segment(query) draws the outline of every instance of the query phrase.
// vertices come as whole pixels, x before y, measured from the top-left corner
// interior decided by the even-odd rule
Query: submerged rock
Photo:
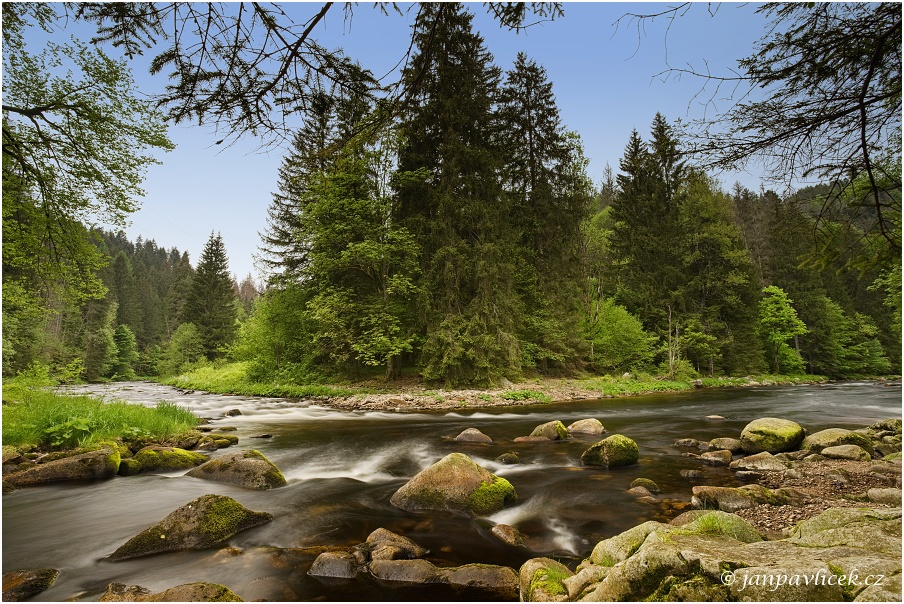
[[[602,423],[598,419],[592,418],[588,418],[586,419],[582,419],[572,423],[566,428],[569,433],[594,434],[602,434],[606,431]]]
[[[516,502],[517,496],[514,487],[506,480],[496,476],[477,464],[469,457],[461,453],[452,453],[416,475],[392,495],[390,502],[395,506],[408,511],[414,511],[427,509],[460,512],[475,516],[484,516],[492,514]]]
[[[251,511],[229,497],[211,494],[200,497],[170,513],[162,521],[140,533],[118,548],[109,558],[114,562],[158,553],[190,549],[204,549],[220,545],[239,532],[271,521],[273,517],[269,513]]]
[[[21,601],[32,597],[46,590],[56,581],[60,571],[55,569],[36,569],[32,570],[21,570],[4,573],[2,579],[2,601]]]
[[[278,468],[257,450],[231,452],[211,460],[187,473],[187,476],[224,483],[233,484],[247,488],[263,490],[284,486],[288,483]]]
[[[757,453],[762,452],[777,453],[795,450],[804,438],[803,428],[795,422],[788,420],[776,418],[761,418],[749,423],[742,431],[740,439],[743,450],[748,453]]]
[[[459,442],[480,443],[491,444],[493,440],[478,429],[474,428],[467,428],[452,440]]]
[[[147,589],[137,585],[129,586],[119,583],[110,583],[99,601],[104,602],[239,602],[244,601],[227,587],[218,584],[198,582],[176,586],[159,593],[152,593]]]
[[[620,434],[615,434],[600,441],[584,451],[581,457],[582,464],[587,465],[611,467],[627,466],[638,462],[639,456],[639,450],[636,442],[629,438]]]

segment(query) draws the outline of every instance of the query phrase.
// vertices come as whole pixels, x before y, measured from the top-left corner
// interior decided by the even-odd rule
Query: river
[[[890,417],[901,417],[901,383],[849,382],[837,384],[740,388],[504,408],[414,413],[339,411],[301,400],[186,393],[148,382],[70,388],[149,406],[165,399],[187,407],[216,426],[235,426],[241,448],[256,448],[282,469],[289,485],[272,491],[255,491],[182,476],[185,472],[145,474],[90,484],[56,484],[22,489],[3,497],[3,571],[51,567],[62,571],[56,583],[35,601],[97,600],[109,582],[143,585],[155,592],[183,583],[205,581],[224,584],[247,600],[435,600],[486,599],[486,594],[435,587],[395,588],[372,581],[321,581],[305,574],[317,553],[302,548],[355,545],[380,526],[401,534],[431,550],[430,561],[450,566],[474,562],[505,565],[517,569],[529,557],[550,556],[571,565],[587,556],[596,542],[649,519],[668,520],[690,501],[691,484],[678,474],[684,468],[704,470],[707,484],[737,485],[729,469],[705,467],[672,445],[678,438],[736,437],[749,421],[766,415],[794,420],[812,432],[829,427],[857,428]],[[235,536],[227,549],[173,553],[114,563],[105,560],[119,545],[187,502],[208,492],[230,496],[252,510],[272,512],[275,521]],[[452,451],[460,451],[515,485],[519,504],[489,518],[474,519],[446,513],[407,513],[389,505],[390,495],[416,473]],[[565,442],[513,443],[541,423],[557,419],[567,424],[585,417],[597,417],[610,433],[622,433],[639,443],[639,464],[611,470],[581,467],[580,455],[597,437],[581,436]],[[636,477],[652,478],[662,489],[658,503],[641,502],[625,492]],[[513,525],[528,536],[525,549],[505,545],[489,533],[495,522]],[[469,445],[449,440],[467,427],[476,427],[494,439],[493,445]],[[506,451],[517,452],[522,463],[504,466],[492,460]],[[724,421],[704,420],[710,413],[727,417]],[[225,417],[234,408],[242,415]]]

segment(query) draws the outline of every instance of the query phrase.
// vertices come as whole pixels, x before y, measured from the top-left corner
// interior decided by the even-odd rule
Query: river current
[[[436,587],[395,587],[370,580],[318,580],[305,574],[322,546],[352,546],[380,526],[406,536],[432,551],[428,558],[439,566],[477,562],[518,567],[530,557],[551,556],[573,567],[599,541],[647,520],[668,520],[689,504],[692,485],[678,474],[684,468],[706,472],[705,484],[738,485],[728,468],[707,467],[672,445],[679,438],[737,437],[749,420],[770,416],[795,420],[811,432],[830,427],[858,428],[886,418],[902,416],[900,383],[848,382],[835,384],[700,390],[684,393],[501,408],[411,413],[338,411],[304,400],[187,393],[151,383],[123,383],[69,389],[147,405],[166,400],[181,404],[218,427],[235,426],[240,448],[259,450],[283,471],[289,486],[269,491],[256,491],[185,477],[184,472],[147,474],[87,484],[56,484],[22,489],[3,497],[3,571],[51,567],[62,571],[56,583],[35,601],[97,600],[109,582],[143,585],[155,592],[184,583],[203,581],[224,584],[245,599],[375,601],[487,599],[487,594]],[[113,563],[104,559],[125,541],[191,500],[208,493],[230,496],[252,510],[271,512],[274,522],[237,534],[224,549],[166,554]],[[486,519],[437,512],[407,513],[388,504],[392,494],[416,473],[453,451],[461,451],[515,486],[519,504]],[[609,434],[622,433],[638,442],[641,457],[637,465],[610,470],[580,466],[580,453],[600,438],[587,435],[563,442],[513,443],[543,422],[559,420],[566,424],[589,416],[601,420]],[[625,491],[637,477],[651,478],[663,489],[656,502],[640,501]],[[496,523],[513,525],[528,537],[523,548],[508,547],[489,532]],[[471,426],[493,438],[493,445],[460,444],[450,439]],[[508,450],[520,455],[518,465],[503,465],[493,460]],[[723,421],[705,420],[711,413],[726,417]],[[236,408],[242,415],[224,415]]]

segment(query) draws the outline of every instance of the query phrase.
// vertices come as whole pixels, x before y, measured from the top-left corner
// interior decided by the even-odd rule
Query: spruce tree
[[[208,359],[213,359],[222,354],[222,349],[233,341],[236,330],[236,308],[234,303],[235,297],[232,286],[232,279],[228,270],[228,260],[222,238],[219,234],[212,233],[201,254],[185,308],[185,320],[195,325],[199,330],[204,346],[204,352]]]
[[[503,194],[499,178],[502,162],[499,146],[493,135],[496,118],[494,110],[500,75],[480,36],[471,30],[472,16],[458,3],[424,4],[424,18],[417,23],[414,34],[415,52],[404,74],[404,82],[413,92],[402,117],[401,132],[404,140],[399,154],[398,201],[396,216],[420,243],[424,296],[420,314],[424,342],[421,353],[422,374],[429,379],[441,379],[450,384],[489,383],[520,371],[520,357],[515,318],[522,314],[515,288],[517,236],[510,227],[511,205]]]
[[[577,311],[575,306],[579,300],[581,224],[587,215],[591,193],[591,184],[584,173],[586,165],[578,137],[564,130],[549,80],[544,69],[520,52],[500,91],[498,132],[504,152],[503,181],[511,205],[510,226],[518,235],[519,258],[518,289],[524,305],[520,331],[521,346],[526,360],[545,369],[549,361],[564,361],[574,355]]]

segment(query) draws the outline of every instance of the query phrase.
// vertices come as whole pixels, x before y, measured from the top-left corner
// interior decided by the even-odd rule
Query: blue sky
[[[701,117],[703,108],[692,100],[703,83],[691,78],[660,80],[654,76],[669,67],[693,66],[723,73],[752,51],[753,43],[762,36],[767,22],[753,4],[695,4],[667,31],[669,23],[664,17],[646,23],[642,31],[626,20],[616,27],[616,21],[628,12],[657,13],[670,5],[657,3],[565,3],[565,17],[516,33],[501,29],[486,13],[481,3],[468,4],[476,16],[474,26],[482,35],[498,66],[508,70],[520,50],[547,68],[564,125],[582,135],[591,178],[598,183],[608,162],[615,171],[632,129],[636,128],[645,139],[656,111],[663,113],[669,121]],[[169,135],[178,148],[159,157],[163,163],[148,170],[142,209],[132,215],[128,236],[154,239],[160,246],[188,251],[194,264],[212,230],[221,232],[229,255],[231,270],[240,279],[250,272],[257,278],[251,259],[257,248],[284,148],[258,153],[260,141],[248,137],[227,148],[213,144],[221,137],[201,126],[171,126]],[[401,59],[410,42],[409,18],[392,14],[385,16],[368,4],[358,5],[351,23],[345,23],[341,7],[335,7],[314,32],[323,45],[332,48],[340,47],[378,76],[387,72]],[[140,89],[150,92],[160,90],[166,82],[161,76],[152,77],[136,65],[134,74]],[[757,190],[761,181],[754,173],[720,175],[725,189],[736,181]],[[300,22],[320,9],[322,4],[294,3],[286,8]]]

